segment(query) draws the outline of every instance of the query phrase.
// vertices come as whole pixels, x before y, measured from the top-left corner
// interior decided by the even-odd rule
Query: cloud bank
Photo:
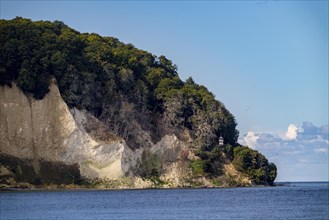
[[[259,151],[266,156],[269,160],[277,165],[278,169],[278,174],[277,181],[328,181],[328,175],[329,133],[329,125],[316,126],[311,122],[303,122],[301,128],[294,124],[289,125],[286,132],[278,133],[255,132],[250,131],[239,140],[240,144],[248,146]]]

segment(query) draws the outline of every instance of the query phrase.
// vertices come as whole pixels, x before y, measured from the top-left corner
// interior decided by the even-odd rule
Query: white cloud
[[[324,148],[317,148],[313,149],[315,151],[313,152],[320,153],[327,153],[328,152],[328,148],[322,147]]]
[[[274,162],[278,167],[278,181],[282,181],[297,180],[302,177],[300,180],[319,180],[328,179],[328,175],[324,175],[328,169],[329,151],[329,125],[317,126],[310,122],[304,122],[300,128],[294,124],[289,125],[286,133],[279,133],[257,132],[250,131],[239,139],[239,141],[242,145],[246,145],[254,149],[256,149],[267,157],[270,162]],[[318,170],[312,170],[311,167],[317,167]]]
[[[293,124],[290,124],[288,127],[288,129],[285,135],[286,139],[289,140],[295,140],[297,137],[297,131],[299,130],[297,126]]]
[[[243,142],[245,143],[242,143],[250,147],[251,148],[255,149],[256,147],[256,143],[259,138],[259,136],[257,136],[254,132],[250,131],[243,137]]]

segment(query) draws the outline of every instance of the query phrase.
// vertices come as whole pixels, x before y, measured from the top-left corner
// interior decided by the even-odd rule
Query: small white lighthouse
[[[222,136],[220,136],[218,140],[218,142],[219,146],[220,146],[224,145],[224,140]]]

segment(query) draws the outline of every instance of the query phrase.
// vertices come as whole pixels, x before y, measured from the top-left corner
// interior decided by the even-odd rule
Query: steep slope
[[[124,178],[143,178],[132,182],[149,185],[178,186],[201,185],[221,185],[272,184],[276,175],[276,168],[274,164],[269,164],[265,157],[258,152],[239,146],[237,142],[238,134],[234,117],[205,87],[197,84],[190,78],[184,82],[179,78],[176,65],[163,56],[157,57],[145,51],[139,50],[130,44],[124,44],[114,38],[100,36],[96,34],[82,34],[70,28],[61,22],[33,22],[27,19],[17,18],[9,21],[0,20],[0,82],[1,86],[0,101],[0,132],[1,136],[0,145],[2,182],[8,182],[8,178],[34,183],[72,182],[81,183],[85,179],[99,179],[116,180]],[[46,171],[52,169],[53,175]],[[136,187],[130,182],[130,187]]]
[[[1,86],[0,100],[1,104],[0,113],[0,136],[1,134],[0,147],[1,163],[5,170],[15,170],[22,169],[16,164],[11,164],[13,161],[13,157],[28,161],[30,167],[29,174],[34,173],[35,177],[33,178],[21,176],[26,181],[33,183],[37,180],[43,183],[52,183],[59,174],[55,174],[48,176],[45,180],[42,170],[48,169],[43,165],[48,162],[47,166],[61,162],[63,166],[78,165],[79,172],[83,176],[91,179],[96,178],[117,179],[125,175],[129,176],[133,176],[138,173],[139,165],[147,160],[146,156],[156,155],[159,165],[161,165],[164,174],[175,176],[177,174],[171,174],[173,163],[178,161],[181,150],[189,151],[183,142],[179,141],[175,135],[165,136],[158,142],[148,148],[131,150],[127,145],[123,139],[104,132],[101,122],[84,110],[73,109],[69,109],[61,97],[55,82],[51,83],[49,93],[41,100],[37,100],[24,94],[14,83],[11,88],[8,86]],[[89,126],[93,126],[93,130],[90,135],[85,129]],[[105,136],[100,141],[97,137],[96,132],[98,132]],[[169,168],[166,167],[166,163],[170,163]],[[153,169],[153,167],[149,168],[145,166],[145,169]],[[74,181],[73,179],[66,181]],[[79,179],[74,180],[78,182]]]

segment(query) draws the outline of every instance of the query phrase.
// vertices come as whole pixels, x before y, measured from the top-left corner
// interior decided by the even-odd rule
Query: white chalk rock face
[[[109,143],[99,143],[90,136],[85,130],[83,126],[87,119],[88,112],[75,109],[70,110],[61,97],[58,89],[54,81],[50,87],[50,92],[41,100],[36,100],[25,94],[13,83],[11,87],[7,86],[1,86],[0,91],[0,153],[9,155],[24,159],[55,161],[60,161],[69,164],[79,164],[81,174],[90,178],[101,178],[116,179],[128,172],[132,168],[129,163],[130,161],[134,166],[136,162],[127,159],[123,160],[124,154],[129,155],[135,154],[125,143],[123,140],[110,141]]]
[[[68,165],[75,164],[79,164],[80,174],[88,178],[96,178],[117,179],[123,176],[136,176],[140,165],[143,152],[148,152],[158,156],[165,176],[169,179],[176,179],[184,175],[184,172],[178,175],[177,170],[180,165],[176,168],[173,164],[179,160],[181,151],[188,151],[187,146],[174,135],[166,135],[157,143],[152,144],[150,134],[142,130],[138,130],[139,134],[145,141],[145,146],[138,149],[131,150],[124,140],[114,135],[108,135],[100,132],[101,140],[92,135],[93,132],[102,131],[101,126],[105,127],[100,121],[85,110],[81,110],[74,108],[70,110],[62,98],[54,80],[50,86],[50,92],[41,100],[36,100],[30,95],[25,94],[13,83],[11,87],[5,86],[0,86],[0,154],[7,154],[22,159],[28,159],[33,161],[33,167],[37,174],[40,160],[53,162],[60,161]],[[86,130],[88,123],[94,125],[89,134]]]
[[[66,105],[63,101],[56,86],[52,84],[49,92],[43,100],[36,100],[31,97],[26,96],[14,83],[11,88],[7,86],[1,86],[0,93],[0,134],[1,138],[0,143],[0,147],[1,153],[9,154],[16,157],[29,159],[38,158],[42,158],[50,161],[57,160],[64,151],[62,141],[70,135],[75,129],[75,123]]]

